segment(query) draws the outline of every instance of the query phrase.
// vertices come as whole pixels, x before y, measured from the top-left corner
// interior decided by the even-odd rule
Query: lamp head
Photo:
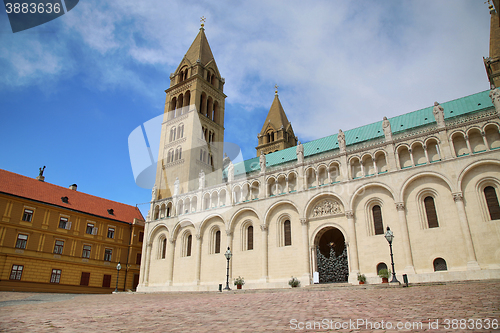
[[[230,260],[232,256],[232,254],[229,247],[228,246],[226,253],[225,251],[225,256],[227,260]]]
[[[388,244],[392,244],[393,238],[394,240],[394,235],[392,231],[391,231],[389,227],[387,227],[387,232],[386,230],[385,236],[386,240],[390,243]]]
[[[116,267],[116,268],[118,271],[121,270],[121,266],[120,262],[119,262]]]

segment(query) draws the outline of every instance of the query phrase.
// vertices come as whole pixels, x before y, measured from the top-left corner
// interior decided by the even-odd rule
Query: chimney
[[[77,184],[73,184],[69,186],[69,189],[76,191],[77,189]]]

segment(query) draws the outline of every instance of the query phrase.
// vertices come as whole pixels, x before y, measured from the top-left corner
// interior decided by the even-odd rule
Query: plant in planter
[[[292,276],[292,278],[293,279],[289,280],[288,284],[293,288],[301,286],[300,285],[300,281],[296,278]]]
[[[379,277],[383,278],[382,279],[382,283],[388,283],[388,279],[391,274],[391,271],[386,269],[381,269],[378,273]]]
[[[359,282],[359,284],[365,284],[366,280],[366,276],[363,274],[359,274],[358,272],[357,279]]]
[[[237,289],[242,289],[242,285],[246,284],[245,283],[244,278],[243,278],[239,276],[239,277],[234,279],[234,285],[238,286],[237,287]]]

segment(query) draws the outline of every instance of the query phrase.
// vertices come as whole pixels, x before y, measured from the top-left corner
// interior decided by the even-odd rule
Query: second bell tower
[[[223,92],[224,80],[220,74],[211,50],[202,25],[198,34],[174,73],[170,74],[170,86],[166,91],[166,99],[162,127],[155,185],[157,189],[156,200],[218,184],[222,182],[222,170],[224,131],[224,109],[226,96]]]

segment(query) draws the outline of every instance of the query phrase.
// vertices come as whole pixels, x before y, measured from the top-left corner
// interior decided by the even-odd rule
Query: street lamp
[[[224,290],[231,290],[229,286],[229,262],[232,256],[232,254],[229,247],[228,246],[226,253],[225,251],[225,256],[227,260],[227,271],[226,288],[225,286]]]
[[[117,271],[117,277],[116,282],[115,293],[118,292],[118,283],[119,271],[121,270],[121,266],[120,262],[119,262],[116,267]]]
[[[389,282],[395,282],[399,283],[399,282],[396,277],[396,273],[395,273],[393,257],[392,248],[392,242],[394,238],[394,234],[393,233],[390,229],[388,225],[387,227],[387,230],[385,234],[385,237],[389,244],[390,248],[390,252],[392,269],[392,280]]]

